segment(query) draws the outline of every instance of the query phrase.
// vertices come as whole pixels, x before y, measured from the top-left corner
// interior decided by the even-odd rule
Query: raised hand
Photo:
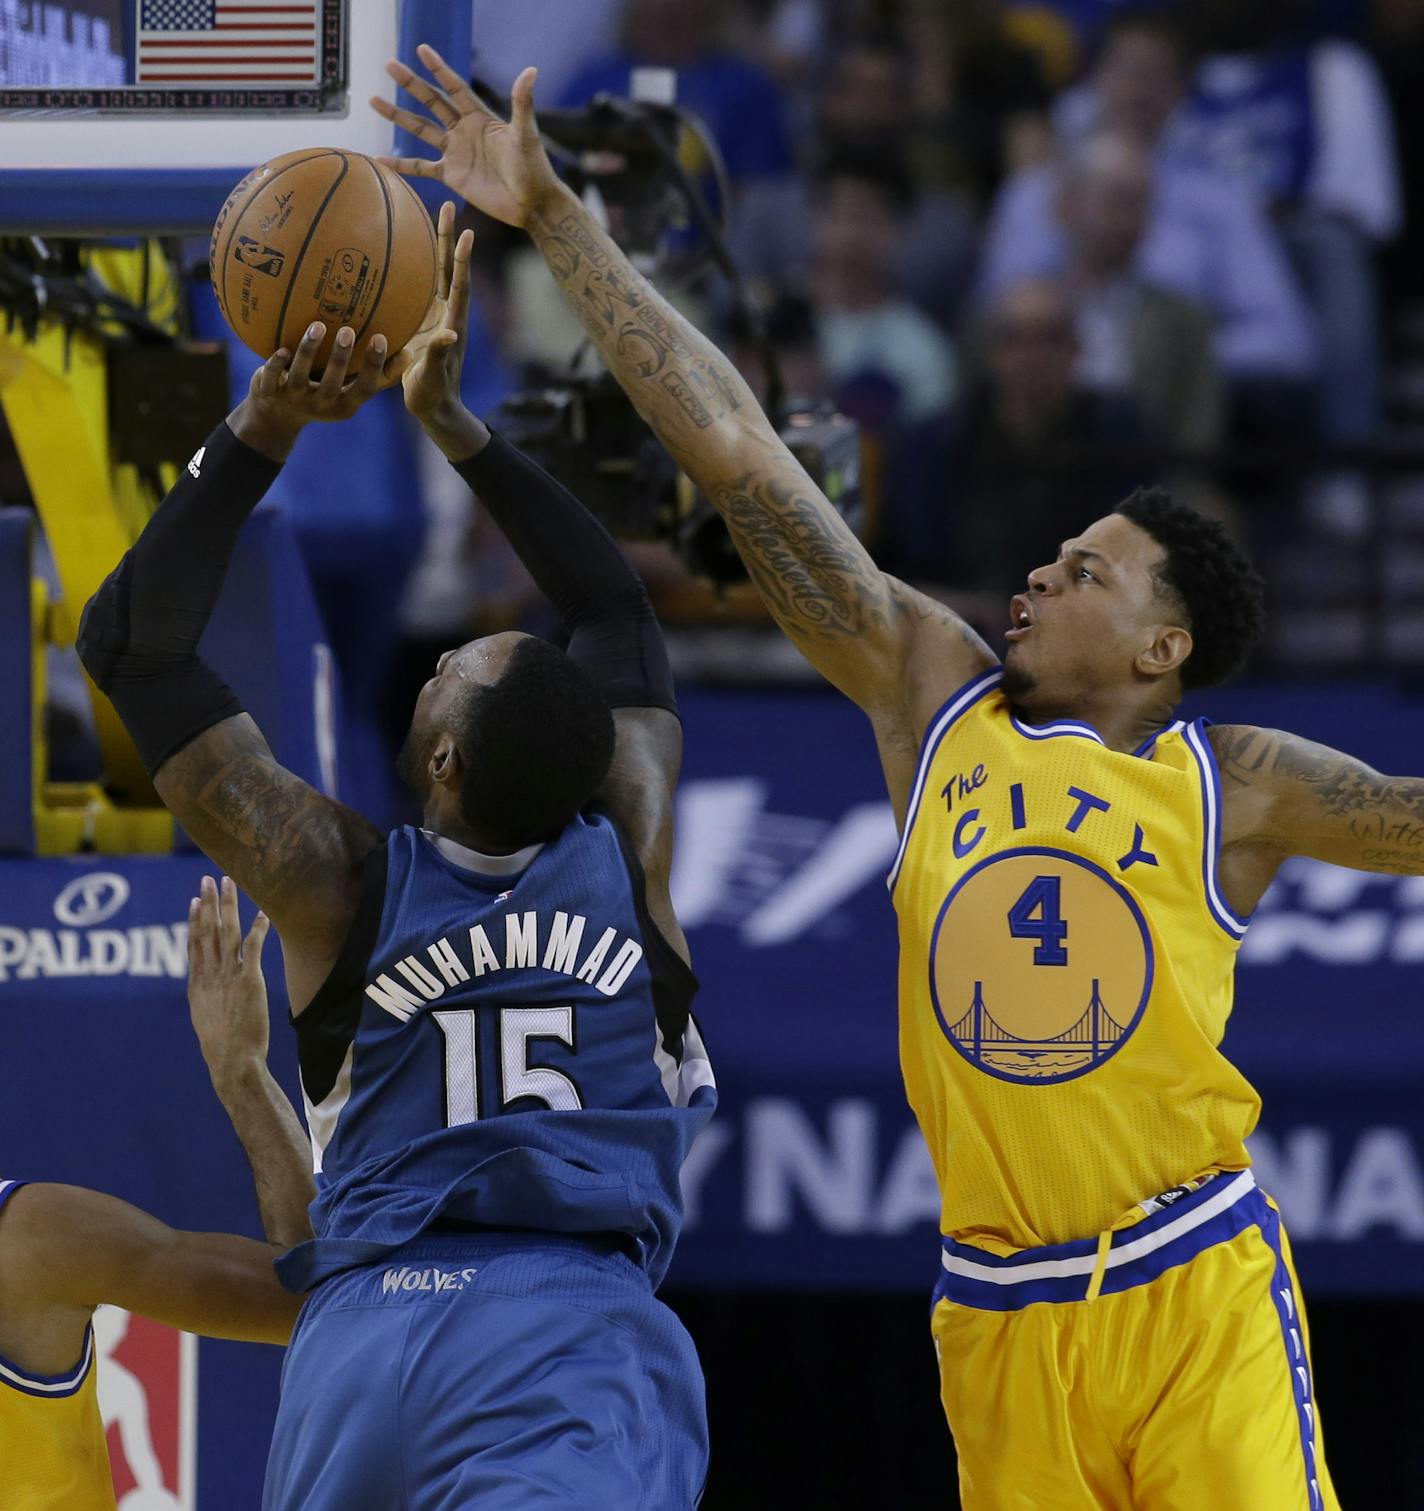
[[[312,378],[312,367],[327,330],[322,322],[310,325],[293,353],[281,347],[253,375],[247,397],[228,420],[238,438],[275,460],[284,461],[302,428],[311,421],[339,421],[350,417],[374,395],[400,381],[411,359],[407,349],[386,360],[387,343],[384,335],[373,335],[355,372],[350,371],[356,333],[348,326],[341,327],[320,378]]]
[[[240,927],[236,888],[230,878],[223,877],[220,889],[208,875],[201,881],[200,894],[190,902],[188,925],[188,992],[191,1021],[215,1084],[225,1083],[256,1066],[266,1066],[270,1033],[267,991],[260,958],[269,927],[267,916],[259,911],[245,940]]]
[[[377,112],[439,152],[439,159],[387,156],[378,160],[406,175],[436,179],[489,216],[514,226],[524,226],[538,203],[562,189],[542,145],[532,109],[536,69],[526,68],[515,82],[511,95],[511,120],[506,122],[487,108],[433,47],[423,44],[417,50],[421,62],[440,85],[438,89],[400,61],[390,60],[386,73],[430,111],[430,118],[398,107],[378,96],[369,101]]]
[[[447,200],[440,208],[437,226],[437,293],[421,328],[404,348],[410,359],[402,378],[406,408],[422,422],[459,403],[461,373],[465,354],[470,293],[470,261],[474,233],[467,229],[454,241],[455,204]]]

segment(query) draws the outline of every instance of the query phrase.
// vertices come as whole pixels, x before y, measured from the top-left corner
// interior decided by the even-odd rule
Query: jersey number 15
[[[524,1098],[536,1098],[552,1110],[577,1110],[583,1106],[577,1085],[570,1077],[555,1069],[529,1065],[530,1042],[542,1039],[555,1039],[575,1051],[576,1041],[573,1006],[552,1007],[505,1007],[498,1011],[499,1064],[497,1112]],[[480,1090],[477,1009],[439,1010],[431,1014],[443,1037],[447,1128],[473,1122],[490,1113]]]

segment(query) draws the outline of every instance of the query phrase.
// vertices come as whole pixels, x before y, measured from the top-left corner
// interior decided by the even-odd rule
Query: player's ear
[[[1185,628],[1174,626],[1158,626],[1155,631],[1152,640],[1137,656],[1135,666],[1140,674],[1151,677],[1162,677],[1181,667],[1191,654],[1193,643],[1190,633]]]
[[[432,783],[444,785],[459,785],[462,763],[457,743],[450,731],[443,731],[437,738],[430,760],[429,770]]]

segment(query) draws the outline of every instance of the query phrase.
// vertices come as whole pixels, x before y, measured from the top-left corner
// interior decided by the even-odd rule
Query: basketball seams
[[[337,152],[342,161],[341,172],[330,186],[312,218],[293,264],[275,324],[274,336],[279,348],[282,344],[282,332],[292,293],[297,284],[301,266],[311,242],[334,195],[348,175],[350,155],[344,152]]]
[[[355,334],[353,345],[358,344],[380,309],[390,270],[392,250],[394,241],[394,210],[385,176],[377,165],[368,158],[361,158],[372,171],[379,186],[386,212],[386,241],[380,280],[371,303],[371,312],[362,326]]]
[[[311,149],[296,160],[287,164],[269,177],[263,178],[253,186],[239,208],[225,204],[224,208],[231,216],[226,242],[214,269],[220,275],[212,280],[219,299],[220,307],[225,319],[231,324],[226,295],[227,266],[233,239],[244,216],[256,197],[286,173],[326,156],[345,157],[340,149]],[[260,168],[252,171],[260,172]]]

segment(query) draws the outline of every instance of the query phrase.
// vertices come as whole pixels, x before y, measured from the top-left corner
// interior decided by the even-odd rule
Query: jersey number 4
[[[540,1039],[554,1039],[576,1050],[573,1006],[554,1007],[505,1007],[498,1011],[499,1065],[498,1111],[523,1098],[536,1098],[552,1110],[577,1110],[583,1106],[576,1083],[557,1069],[529,1065],[530,1043]],[[482,1115],[489,1115],[480,1091],[477,1009],[435,1011],[431,1015],[443,1036],[446,1114],[446,1127],[478,1121]]]
[[[1034,879],[1010,909],[1007,914],[1011,937],[1034,939],[1033,964],[1047,966],[1065,966],[1068,962],[1068,954],[1063,942],[1068,933],[1068,924],[1061,916],[1061,878],[1054,876],[1039,876]]]

